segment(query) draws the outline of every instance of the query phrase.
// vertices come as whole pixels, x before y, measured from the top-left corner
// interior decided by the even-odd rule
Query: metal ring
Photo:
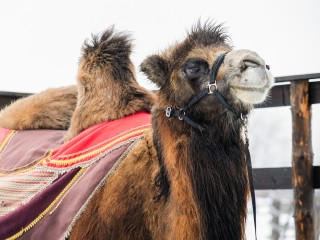
[[[178,119],[180,120],[184,120],[183,119],[185,115],[185,111],[181,108],[179,111]]]
[[[212,83],[214,84],[209,84],[207,85],[209,93],[208,91],[208,94],[210,94],[214,93],[214,91],[218,90],[216,82]],[[215,88],[213,91],[211,88],[213,85]]]
[[[167,117],[171,117],[172,108],[171,107],[167,107],[165,112],[166,116]]]
[[[243,120],[245,122],[248,120],[247,115],[247,114],[240,113],[240,117],[242,121]]]

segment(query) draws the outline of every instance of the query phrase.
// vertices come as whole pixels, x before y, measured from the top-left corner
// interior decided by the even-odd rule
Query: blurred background
[[[90,37],[92,33],[99,33],[113,24],[117,30],[131,32],[135,46],[133,61],[137,67],[147,55],[159,52],[176,41],[185,38],[187,30],[200,19],[204,21],[210,19],[219,23],[223,23],[231,37],[233,46],[237,49],[245,48],[258,52],[271,67],[272,72],[276,77],[320,72],[320,2],[316,0],[300,1],[296,0],[268,1],[244,0],[240,1],[186,0],[182,1],[162,0],[109,1],[95,0],[44,1],[38,0],[13,0],[0,2],[0,68],[1,72],[0,91],[35,93],[50,87],[56,87],[75,84],[79,58],[84,40]],[[276,107],[278,108],[256,109],[252,114],[250,120],[250,147],[254,168],[273,167],[287,167],[291,165],[291,113],[289,107]],[[259,239],[294,239],[294,228],[292,196],[292,190],[257,191],[257,230]],[[312,127],[313,139],[314,165],[320,165],[320,112],[319,105],[313,105],[312,114],[313,122]],[[247,228],[247,239],[254,239],[254,231],[250,205]],[[138,81],[149,90],[155,87],[139,72]],[[320,205],[319,191],[316,190],[316,207]]]

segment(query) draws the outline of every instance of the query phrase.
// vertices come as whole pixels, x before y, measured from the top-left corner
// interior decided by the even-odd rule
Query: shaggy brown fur
[[[78,100],[76,108],[71,121],[71,124],[65,139],[69,140],[87,128],[95,124],[102,122],[121,118],[139,111],[150,111],[153,100],[151,93],[139,86],[136,80],[134,67],[130,59],[131,50],[132,46],[131,41],[126,33],[114,33],[112,27],[100,36],[94,36],[91,44],[86,43],[83,49],[83,55],[80,61],[80,65],[78,75]]]
[[[17,130],[40,129],[58,129],[67,130],[70,124],[71,118],[77,103],[77,91],[76,86],[68,86],[70,87],[53,88],[42,92],[16,101],[1,111],[0,112],[0,127],[4,128]]]

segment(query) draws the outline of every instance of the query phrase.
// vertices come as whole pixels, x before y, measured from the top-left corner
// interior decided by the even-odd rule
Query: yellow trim
[[[128,139],[132,136],[136,135],[141,134],[147,129],[151,127],[148,127],[148,128],[137,130],[118,138],[117,139],[102,147],[92,151],[88,153],[77,157],[67,160],[60,159],[62,160],[49,159],[49,160],[50,161],[46,162],[45,158],[41,164],[43,165],[47,165],[52,164],[58,166],[63,166],[72,164],[82,160],[86,158],[91,157],[100,153],[105,150],[122,141]]]
[[[63,154],[58,157],[59,159],[63,159],[67,158],[69,159],[76,156],[79,156],[79,154],[85,154],[85,153],[95,149],[106,144],[107,143],[117,138],[133,131],[149,128],[151,127],[151,124],[144,124],[146,125],[141,125],[137,127],[122,132],[110,138],[104,140],[90,147],[84,149],[80,151],[73,153]]]
[[[0,176],[7,176],[21,174],[32,170],[38,166],[38,164],[36,164],[32,166],[31,167],[22,169],[17,171],[15,171],[15,169],[10,170],[10,173],[0,173]],[[55,149],[51,150],[50,151],[47,156],[46,156],[43,158],[39,160],[39,163],[46,159],[47,158],[51,156],[52,156],[54,150]],[[6,171],[8,170],[2,169],[0,169],[0,170],[4,170]]]
[[[0,144],[0,151],[1,153],[3,149],[8,140],[13,136],[16,131],[15,130],[11,130],[11,131],[3,140]]]
[[[20,169],[22,170],[14,171],[17,169],[12,169],[11,168],[10,173],[0,173],[0,176],[7,176],[21,174],[25,172],[33,170],[35,168],[40,165],[41,166],[46,166],[49,164],[51,164],[59,166],[64,166],[75,163],[89,157],[91,157],[102,152],[103,151],[124,140],[128,139],[132,136],[141,134],[147,130],[148,129],[150,129],[150,125],[145,127],[129,133],[118,138],[108,144],[107,144],[102,147],[92,151],[86,154],[66,160],[62,159],[57,160],[55,159],[50,159],[50,158],[53,154],[53,152],[57,149],[52,149],[48,154],[48,155],[39,160],[38,163],[28,168]],[[8,170],[2,169],[0,167],[0,170],[4,170],[6,171]]]
[[[83,168],[79,170],[79,171],[69,183],[55,199],[42,213],[27,226],[23,228],[19,232],[12,236],[6,239],[8,240],[12,240],[16,239],[20,237],[26,232],[36,225],[50,210],[56,203],[73,184],[77,179],[86,169],[87,168]]]

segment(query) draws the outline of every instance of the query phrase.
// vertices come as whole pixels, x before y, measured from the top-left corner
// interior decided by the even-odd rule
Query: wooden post
[[[314,217],[314,200],[313,177],[313,156],[311,142],[311,110],[309,102],[309,83],[306,79],[302,81],[292,81],[290,88],[290,96],[292,116],[292,178],[294,197],[294,213],[296,233],[296,239],[301,240],[315,240]]]

